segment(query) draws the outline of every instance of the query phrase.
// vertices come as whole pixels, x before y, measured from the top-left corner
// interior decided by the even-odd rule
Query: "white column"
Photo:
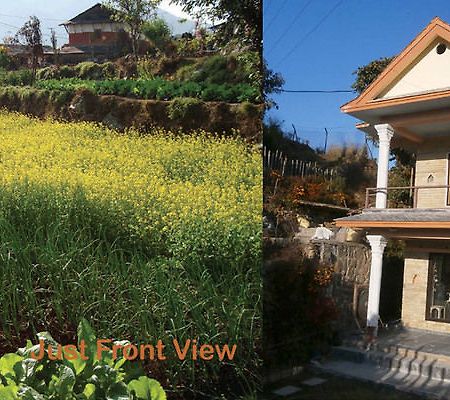
[[[379,140],[378,166],[377,175],[377,188],[387,188],[388,184],[389,156],[390,150],[390,142],[393,136],[394,132],[393,128],[388,124],[380,124],[374,126],[377,132]],[[377,190],[376,197],[376,208],[386,208],[387,204],[387,191],[383,190]]]
[[[387,239],[380,235],[366,235],[371,247],[371,261],[369,287],[368,299],[367,320],[367,326],[370,328],[374,328],[375,334],[378,326],[379,314],[380,292],[382,273],[383,253],[387,243]]]

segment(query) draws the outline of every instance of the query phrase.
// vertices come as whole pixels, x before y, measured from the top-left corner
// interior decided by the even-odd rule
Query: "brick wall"
[[[440,149],[436,149],[436,144],[433,147],[423,148],[417,152],[416,173],[415,185],[420,186],[447,185],[447,157],[449,151],[444,149],[439,145]],[[422,189],[418,191],[417,206],[419,208],[441,208],[446,207],[446,189]]]
[[[118,41],[118,33],[114,32],[101,32],[97,34],[93,32],[84,32],[82,33],[73,33],[69,34],[69,45],[73,46],[110,44],[114,43]]]

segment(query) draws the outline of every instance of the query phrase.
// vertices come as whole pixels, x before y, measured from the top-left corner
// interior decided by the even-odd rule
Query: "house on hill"
[[[69,36],[69,43],[61,49],[61,55],[78,54],[83,53],[88,56],[93,57],[116,57],[127,43],[128,39],[127,28],[125,23],[114,21],[112,11],[98,2],[90,8],[61,24],[66,30]]]
[[[89,59],[94,60],[101,59],[114,58],[124,52],[124,48],[131,52],[131,44],[127,24],[113,20],[113,11],[100,3],[98,3],[72,18],[59,25],[64,26],[69,36],[69,43],[64,45],[60,51],[60,55],[65,62],[74,63]],[[169,26],[174,36],[179,37],[186,32],[192,32],[195,25],[194,21],[187,19],[181,19],[167,11],[159,8],[155,11],[158,17],[164,19]],[[141,51],[145,51],[148,44],[146,40],[141,40],[140,45]],[[49,59],[54,56],[51,50],[46,55]]]
[[[365,230],[372,250],[367,315],[367,326],[372,337],[376,336],[380,321],[379,310],[383,268],[383,253],[389,239],[403,240],[405,244],[405,255],[401,315],[403,327],[450,334],[450,25],[436,17],[385,69],[375,81],[355,99],[342,106],[342,111],[362,121],[356,126],[363,131],[378,135],[379,145],[377,187],[368,189],[366,207],[361,214],[335,220],[338,226]],[[394,147],[405,148],[416,155],[414,181],[410,187],[390,187],[388,181],[390,149]],[[410,203],[407,208],[396,208],[390,194],[400,191],[409,195]]]

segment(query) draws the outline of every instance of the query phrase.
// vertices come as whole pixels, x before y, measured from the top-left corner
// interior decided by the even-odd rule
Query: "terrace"
[[[380,193],[387,198],[386,208],[421,208],[419,202],[420,195],[447,197],[445,205],[450,206],[450,190],[449,192],[450,185],[421,185],[417,186],[397,186],[377,188],[366,188],[365,209],[368,209],[376,207],[375,200],[378,193]]]

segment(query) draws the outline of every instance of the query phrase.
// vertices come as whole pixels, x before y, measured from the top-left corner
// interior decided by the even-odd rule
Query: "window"
[[[430,254],[429,265],[429,274],[426,319],[441,322],[450,322],[450,254]]]
[[[100,29],[94,29],[94,38],[96,39],[100,39],[102,36],[102,30]]]

